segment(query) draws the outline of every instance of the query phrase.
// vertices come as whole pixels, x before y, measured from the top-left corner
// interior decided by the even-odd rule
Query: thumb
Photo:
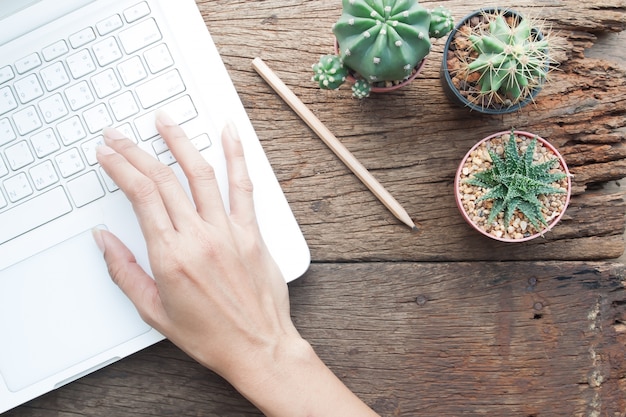
[[[162,306],[157,286],[154,280],[136,263],[136,259],[126,245],[113,234],[106,230],[94,228],[92,232],[97,245],[103,253],[106,264],[111,278],[131,301],[144,321],[153,327],[158,327],[157,322],[158,317],[162,317]]]

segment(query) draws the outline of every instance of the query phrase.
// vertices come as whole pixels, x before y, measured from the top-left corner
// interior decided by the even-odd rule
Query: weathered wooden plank
[[[319,91],[310,80],[310,66],[321,55],[332,51],[331,25],[340,14],[340,1],[243,2],[237,0],[221,2],[198,2],[235,83],[307,239],[315,260],[384,259],[427,260],[500,259],[579,259],[582,247],[589,258],[617,258],[625,249],[614,237],[624,233],[623,191],[615,190],[609,205],[588,204],[587,188],[626,177],[626,66],[617,61],[584,58],[585,51],[595,43],[597,34],[623,30],[626,25],[626,1],[600,2],[516,2],[515,7],[546,18],[567,46],[563,63],[533,107],[509,116],[480,116],[449,104],[443,94],[438,76],[443,40],[437,41],[420,77],[411,87],[388,95],[380,95],[361,101],[351,98],[347,87],[336,91]],[[453,176],[458,162],[475,141],[490,133],[513,127],[534,131],[552,141],[563,151],[574,173],[574,197],[568,220],[571,224],[548,236],[549,252],[530,244],[511,250],[509,245],[499,246],[473,234],[462,221],[453,202]],[[256,55],[264,59],[294,91],[390,191],[422,227],[420,234],[410,234],[368,191],[252,70],[250,63]],[[456,1],[421,2],[428,6],[444,3],[459,18],[478,6]],[[614,55],[624,56],[624,37],[611,44],[618,49]],[[591,246],[585,240],[591,235],[600,236]],[[593,223],[586,220],[599,217],[613,220]],[[235,27],[238,36],[230,36]]]
[[[626,266],[606,263],[560,262],[486,263],[404,263],[314,264],[305,276],[291,285],[292,315],[303,336],[311,342],[320,355],[347,384],[383,416],[531,416],[540,417],[625,416],[626,398],[623,391],[626,377]],[[222,379],[202,368],[166,341],[7,413],[6,417],[91,416],[244,416],[261,415]]]

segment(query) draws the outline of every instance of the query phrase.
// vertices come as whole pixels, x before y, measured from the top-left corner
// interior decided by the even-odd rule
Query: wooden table
[[[626,41],[621,32],[626,26],[626,0],[518,1],[515,8],[544,16],[568,45],[566,60],[532,107],[508,116],[481,116],[451,105],[444,97],[438,76],[443,40],[437,41],[420,77],[410,87],[389,95],[377,95],[361,102],[351,98],[349,88],[321,92],[311,81],[310,65],[332,49],[331,25],[340,14],[340,0],[196,1],[208,25],[311,248],[313,263],[305,276],[290,285],[294,322],[321,356],[346,384],[383,416],[512,416],[535,417],[573,416],[606,417],[626,416],[626,268],[614,260],[624,252],[625,208],[624,191],[614,182],[626,177]],[[564,154],[574,175],[575,195],[562,223],[544,238],[516,246],[490,241],[468,228],[457,211],[453,196],[453,174],[462,156],[482,136],[512,127],[533,131],[553,141]],[[165,341],[10,412],[6,416],[245,416],[261,414],[227,384]],[[258,55],[273,69],[401,203],[420,226],[415,234],[394,218],[251,68],[251,60]],[[459,0],[422,1],[428,8],[443,3],[459,18],[480,6]]]

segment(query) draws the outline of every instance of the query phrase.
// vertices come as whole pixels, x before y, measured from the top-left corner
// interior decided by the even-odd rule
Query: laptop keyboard
[[[158,136],[154,123],[154,111],[161,107],[179,124],[197,117],[197,112],[157,21],[146,2],[141,2],[52,42],[9,65],[0,67],[0,226],[0,244],[104,197],[108,193],[116,191],[117,187],[97,164],[94,149],[103,142],[102,129],[108,126],[115,127],[137,143],[145,142],[155,157],[168,165],[175,162],[164,141]],[[200,151],[212,145],[207,134],[192,139]]]

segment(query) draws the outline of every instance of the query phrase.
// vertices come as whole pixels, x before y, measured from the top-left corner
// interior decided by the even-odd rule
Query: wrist
[[[326,367],[317,356],[310,344],[298,335],[282,339],[276,343],[258,349],[235,367],[230,375],[226,377],[244,396],[261,408],[263,404],[259,404],[259,399],[267,399],[281,393],[281,386],[287,382],[299,379],[303,373],[311,372],[321,366]]]
[[[315,416],[336,417],[368,417],[378,415],[360,400],[343,384],[321,360],[307,341],[298,336],[286,338],[268,349],[262,349],[258,355],[253,355],[254,360],[229,380],[238,390],[243,395],[262,411],[267,417],[280,417],[284,416],[295,417]]]

